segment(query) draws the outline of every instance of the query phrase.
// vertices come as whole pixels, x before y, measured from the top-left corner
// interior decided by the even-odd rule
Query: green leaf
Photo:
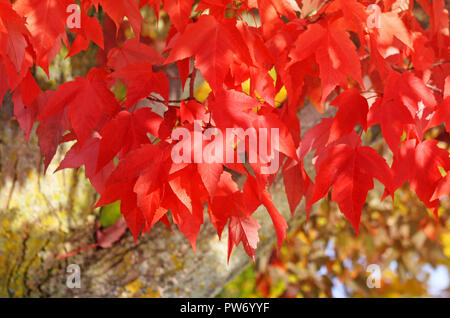
[[[121,216],[120,207],[120,201],[117,201],[109,205],[102,207],[100,211],[100,223],[103,228],[106,228],[113,225],[119,220]]]

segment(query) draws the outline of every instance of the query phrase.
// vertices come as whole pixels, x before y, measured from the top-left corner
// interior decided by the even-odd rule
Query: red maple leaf
[[[76,4],[71,0],[18,0],[13,5],[14,9],[22,16],[26,17],[27,27],[31,34],[31,41],[37,56],[36,60],[38,65],[48,72],[48,65],[50,60],[56,55],[57,51],[54,51],[54,47],[61,47],[61,38],[67,43],[67,37],[65,31],[67,15],[66,11],[69,5]]]
[[[40,116],[39,120],[44,120],[54,115],[67,108],[72,127],[81,144],[88,138],[93,130],[106,118],[112,118],[120,109],[119,105],[114,95],[108,88],[104,80],[105,76],[97,70],[93,68],[86,78],[79,77],[73,81],[61,85],[53,95]]]
[[[387,189],[391,189],[392,179],[390,170],[384,158],[379,155],[373,148],[358,145],[354,148],[344,144],[332,147],[328,152],[328,156],[321,164],[319,168],[313,193],[308,205],[309,206],[316,202],[326,195],[332,186],[332,200],[338,203],[339,208],[351,223],[358,234],[359,227],[361,212],[367,196],[368,191],[374,187],[373,178],[377,179],[384,184]]]
[[[191,12],[193,4],[194,4],[195,0],[164,0],[164,10],[168,13],[171,20],[174,24],[178,31],[183,31],[185,27],[188,23],[190,19]]]
[[[243,40],[239,32],[235,27],[236,22],[230,19],[223,21],[218,21],[212,16],[202,15],[195,24],[190,24],[176,40],[168,58],[165,62],[166,64],[176,62],[195,55],[195,66],[199,69],[214,91],[218,91],[223,89],[223,83],[228,71],[229,66],[237,55],[248,61],[250,60],[249,54],[247,48],[243,45]],[[208,43],[207,47],[204,43]]]
[[[348,34],[339,26],[339,21],[336,21],[329,25],[313,24],[296,39],[295,44],[295,48],[291,51],[290,56],[296,62],[304,60],[313,54],[319,66],[320,77],[322,82],[322,104],[336,86],[347,87],[348,77],[349,75],[362,86],[361,69],[359,57],[356,51],[356,47],[350,39]]]
[[[394,191],[409,180],[411,189],[416,192],[421,201],[434,211],[437,217],[437,209],[439,205],[439,197],[448,190],[447,184],[442,175],[440,169],[448,173],[450,169],[450,159],[448,151],[438,147],[436,140],[428,140],[421,142],[414,140],[409,140],[401,144],[399,153],[394,157],[394,161],[392,166],[393,176],[393,189]]]
[[[420,104],[423,104],[422,108],[433,110],[436,106],[436,101],[433,94],[419,78],[408,72],[402,74],[392,71],[387,79],[384,93],[382,98],[378,99],[370,109],[368,117],[368,125],[372,126],[376,124],[380,124],[385,140],[391,149],[395,153],[398,149],[402,135],[408,125],[415,125],[414,119],[419,110]]]
[[[140,42],[137,38],[133,38],[124,42],[123,45],[116,47],[109,51],[108,56],[108,61],[107,66],[114,70],[119,70],[124,67],[128,65],[133,64],[140,62],[148,62],[152,64],[162,64],[164,60],[162,56],[156,51],[152,47]]]
[[[128,88],[127,93],[127,99],[124,105],[125,109],[129,109],[141,100],[147,98],[152,93],[157,93],[163,97],[167,102],[169,95],[169,82],[165,73],[161,72],[153,72],[152,65],[148,62],[142,62],[140,63],[130,64],[114,72],[112,76],[116,77],[122,80]]]
[[[92,41],[98,45],[102,49],[104,49],[104,40],[103,36],[102,27],[97,19],[93,17],[89,17],[86,12],[82,7],[81,14],[80,28],[74,28],[70,31],[78,34],[71,46],[69,52],[67,56],[69,57],[77,54],[81,51],[88,49],[90,41]]]

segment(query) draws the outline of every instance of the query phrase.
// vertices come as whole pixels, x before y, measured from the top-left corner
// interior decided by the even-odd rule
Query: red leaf
[[[140,63],[130,64],[113,73],[113,76],[121,79],[127,86],[127,99],[125,105],[124,103],[125,108],[129,109],[143,99],[147,98],[152,93],[158,93],[166,100],[168,100],[169,94],[169,82],[165,73],[161,72],[154,73],[151,64],[148,62],[142,62]]]
[[[429,123],[427,127],[427,128],[431,128],[440,125],[440,124],[445,122],[446,124],[446,129],[449,133],[450,131],[450,76],[447,76],[445,80],[444,97],[444,99],[440,106],[437,109]]]
[[[433,200],[434,193],[438,190],[437,195],[442,189],[435,190],[440,186],[443,179],[439,167],[442,167],[446,172],[450,171],[450,159],[448,151],[437,146],[438,142],[435,140],[426,140],[416,146],[414,157],[414,162],[413,169],[410,181],[410,186],[412,190],[416,192],[418,196],[429,208],[433,209],[437,218],[437,210],[439,203],[437,199]]]
[[[421,80],[410,73],[406,72],[401,75],[392,70],[387,79],[384,94],[382,99],[378,99],[370,109],[368,117],[368,121],[369,127],[380,123],[383,135],[391,150],[396,154],[403,133],[407,125],[416,125],[413,119],[418,114],[420,102],[425,109],[434,109],[436,105],[436,101],[433,95]]]
[[[24,22],[20,16],[13,10],[10,1],[5,1],[0,4],[0,33],[2,34],[2,38],[0,41],[0,56],[3,56],[11,62],[17,72],[21,72],[25,57],[26,49],[29,45],[29,41],[31,36],[24,24]],[[0,98],[3,96],[0,93]]]
[[[37,56],[37,64],[47,71],[49,62],[54,56],[52,52],[53,48],[58,45],[61,38],[66,39],[65,29],[66,25],[66,10],[69,5],[75,2],[71,0],[17,0],[13,5],[15,10],[22,16],[26,17],[27,21],[27,27],[31,34],[31,41]]]
[[[303,162],[300,164],[291,165],[288,163],[295,162],[291,159],[284,164],[283,170],[283,180],[288,201],[290,210],[293,217],[300,202],[303,197],[308,195],[313,185],[309,177],[304,169]]]
[[[167,204],[165,207],[172,210],[174,223],[178,226],[181,232],[187,237],[191,244],[194,251],[196,250],[196,241],[200,228],[203,223],[203,213],[204,207],[202,201],[202,197],[204,197],[205,191],[202,187],[198,175],[195,171],[193,166],[190,166],[170,177],[169,183],[171,191],[168,189],[169,193],[173,191],[174,196],[171,199],[167,200]]]
[[[438,184],[434,193],[430,200],[431,201],[433,201],[447,196],[450,195],[450,173],[448,173],[445,178],[441,180]]]
[[[150,143],[150,140],[147,134],[151,134],[154,136],[160,136],[159,132],[163,119],[149,108],[142,108],[132,113],[125,111],[118,113],[115,118],[110,121],[102,130],[102,138],[100,142],[100,146],[98,160],[97,169],[101,169],[121,151],[125,154],[133,150],[138,148],[142,145]]]
[[[58,146],[62,140],[63,135],[71,128],[68,113],[68,109],[63,109],[55,114],[45,119],[41,120],[37,129],[37,134],[39,138],[39,145],[44,161],[44,171],[46,171],[56,152]],[[46,91],[37,97],[35,102],[41,112],[47,104],[54,92],[52,91]]]
[[[209,104],[209,109],[211,110],[214,121],[217,127],[223,130],[227,128],[241,128],[245,129],[253,127],[253,122],[257,117],[253,109],[257,107],[259,103],[256,99],[240,92],[229,90],[223,90],[216,93],[214,99]]]
[[[59,86],[57,91],[53,94],[49,102],[44,109],[39,120],[43,120],[52,116],[67,108],[72,127],[82,145],[89,137],[91,133],[104,118],[112,118],[120,109],[119,105],[113,93],[109,90],[104,81],[96,77],[95,69],[88,74],[87,78],[78,78],[74,81],[65,83]]]
[[[84,144],[76,143],[68,152],[58,168],[57,171],[69,168],[78,168],[84,165],[85,167],[85,174],[99,194],[104,191],[107,178],[110,176],[114,168],[113,162],[111,161],[100,170],[96,170],[96,164],[99,151],[100,141],[101,137],[97,134],[93,134]]]
[[[22,99],[25,105],[30,106],[41,92],[41,91],[33,76],[30,71],[29,71],[25,77],[21,84],[21,87]]]
[[[278,249],[280,249],[286,237],[286,230],[288,226],[284,218],[277,209],[273,202],[270,192],[265,188],[265,185],[260,182],[255,178],[248,176],[243,190],[245,197],[245,201],[248,208],[251,211],[255,210],[259,205],[263,204],[266,208],[271,218],[275,228],[277,237],[278,245]]]
[[[234,211],[240,211],[243,207],[242,197],[239,195],[240,191],[236,183],[229,172],[223,172],[220,177],[213,200],[208,205],[208,211],[211,221],[215,227],[220,238],[227,223],[232,214],[239,213]]]
[[[258,242],[259,242],[258,231],[260,229],[260,225],[256,220],[249,216],[244,215],[242,216],[231,216],[228,229],[228,261],[229,261],[233,247],[239,245],[240,242],[242,242],[244,248],[248,255],[254,260],[255,252]]]
[[[333,120],[330,131],[328,142],[329,143],[333,142],[353,131],[356,124],[360,124],[365,131],[367,128],[367,115],[369,108],[366,98],[360,95],[359,91],[354,88],[350,88],[341,94],[331,102],[331,105],[337,106],[339,109]]]
[[[220,179],[220,177],[223,171],[223,165],[220,163],[208,163],[205,162],[197,164],[197,169],[203,183],[211,198],[214,198],[215,192]]]
[[[400,148],[397,154],[394,155],[394,159],[391,167],[393,174],[393,186],[392,190],[395,191],[411,178],[413,174],[414,156],[416,145],[417,144],[416,140],[407,140],[401,144]]]
[[[97,229],[97,242],[99,246],[105,249],[112,247],[115,242],[119,241],[122,236],[126,233],[127,228],[127,224],[124,218],[120,218],[116,223],[109,227],[105,229]]]
[[[326,28],[318,23],[310,25],[307,30],[298,37],[295,43],[295,49],[291,51],[290,56],[296,62],[303,60],[314,53],[316,60],[319,65],[320,76],[322,83],[322,104],[337,85],[346,87],[348,81],[347,76],[350,75],[362,86],[361,69],[359,58],[356,48],[346,32],[339,27],[338,21]]]
[[[178,31],[183,31],[185,27],[188,23],[190,19],[191,12],[193,4],[194,4],[195,0],[164,0],[164,10],[168,13],[171,20],[174,24]]]
[[[146,216],[138,205],[138,193],[141,197],[139,202],[145,202],[147,193],[152,193],[163,181],[163,179],[154,178],[151,170],[147,170],[145,174],[141,173],[148,168],[164,173],[164,169],[160,167],[161,162],[168,162],[164,157],[164,148],[160,148],[150,144],[130,152],[125,158],[121,160],[112,174],[107,180],[105,190],[96,206],[101,206],[109,204],[119,200],[121,201],[121,212],[124,216],[131,231],[136,241],[144,226],[149,227],[153,220],[154,216],[151,211],[147,211]],[[155,164],[149,166],[149,161]],[[152,217],[148,220],[146,217]]]
[[[375,28],[369,29],[374,32],[378,45],[386,48],[393,44],[394,40],[394,37],[398,39],[406,45],[411,48],[413,47],[412,42],[411,35],[403,22],[399,16],[397,12],[383,12],[378,18],[379,25]]]
[[[351,223],[358,234],[359,231],[359,225],[362,209],[365,202],[368,191],[374,187],[373,178],[376,178],[385,185],[386,189],[391,189],[392,179],[391,172],[384,159],[373,149],[369,147],[358,146],[354,148],[344,144],[336,146],[329,150],[328,156],[321,164],[319,168],[311,200],[307,203],[309,207],[326,195],[333,185],[332,196],[332,200],[338,203],[340,209]]]
[[[165,62],[166,64],[176,62],[195,55],[195,65],[200,71],[214,91],[220,91],[223,87],[223,83],[235,54],[238,54],[249,60],[248,52],[242,46],[243,40],[234,23],[230,19],[224,22],[218,21],[213,16],[202,15],[196,23],[188,25],[182,34],[177,38],[174,46],[171,51],[169,56]],[[204,43],[208,43],[207,47]]]
[[[313,163],[317,165],[328,155],[327,151],[335,145],[340,144],[347,144],[353,147],[359,145],[360,141],[360,137],[354,132],[330,143],[327,142],[330,138],[331,127],[333,123],[333,118],[323,118],[321,123],[318,124],[309,130],[301,141],[299,147],[297,151],[299,159],[303,160],[308,153],[315,149],[316,151],[313,159]]]
[[[116,47],[109,51],[108,56],[108,67],[114,70],[118,70],[128,65],[133,64],[140,62],[148,62],[153,65],[157,64],[161,64],[165,61],[160,54],[156,50],[149,46],[140,42],[137,38],[133,38],[123,42],[125,43],[121,46]]]
[[[194,123],[195,120],[201,120],[206,123],[208,122],[210,116],[207,114],[205,106],[201,104],[194,100],[191,100],[187,102],[182,101],[181,105],[180,106],[180,112],[181,120],[184,124],[184,122]]]
[[[116,25],[117,29],[119,29],[120,25],[124,18],[126,16],[130,22],[134,32],[136,38],[140,37],[141,30],[141,26],[143,19],[139,10],[138,3],[136,0],[97,0],[94,2],[99,2],[104,10],[109,15]]]
[[[89,46],[90,40],[97,44],[100,48],[104,49],[104,41],[102,27],[97,19],[93,17],[89,17],[86,11],[82,7],[81,14],[80,29],[71,29],[71,32],[74,32],[78,34],[74,42],[70,48],[69,52],[67,56],[69,57],[78,54],[81,50],[86,50]]]

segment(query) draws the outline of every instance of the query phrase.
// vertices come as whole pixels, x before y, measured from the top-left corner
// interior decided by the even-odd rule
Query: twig
[[[146,98],[148,100],[166,105],[173,107],[179,107],[178,103],[179,104],[184,101],[185,102],[192,100],[193,98],[188,97],[190,98],[175,100],[170,100],[166,101],[153,96],[150,96]]]
[[[197,68],[196,70],[194,66],[194,68],[190,76],[190,93],[189,97],[190,99],[194,99],[195,81],[197,72]]]
[[[431,65],[434,67],[434,66],[438,66],[443,64],[450,63],[450,60],[442,60],[444,61],[437,62]]]
[[[429,84],[426,84],[426,87],[430,89],[435,92],[442,94],[443,92],[442,90],[436,87]]]

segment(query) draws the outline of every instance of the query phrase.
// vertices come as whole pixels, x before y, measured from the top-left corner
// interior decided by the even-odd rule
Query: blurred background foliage
[[[293,231],[278,254],[275,248],[269,256],[258,260],[224,288],[219,297],[385,297],[450,297],[449,277],[450,259],[450,199],[444,200],[440,209],[440,219],[436,219],[409,189],[407,185],[396,193],[393,204],[377,202],[375,198],[368,201],[363,211],[359,237],[355,233],[350,224],[339,211],[336,204],[329,201],[323,201],[311,216],[307,223]],[[366,283],[370,273],[365,271],[370,263],[379,265],[382,273],[381,288],[369,288]]]

